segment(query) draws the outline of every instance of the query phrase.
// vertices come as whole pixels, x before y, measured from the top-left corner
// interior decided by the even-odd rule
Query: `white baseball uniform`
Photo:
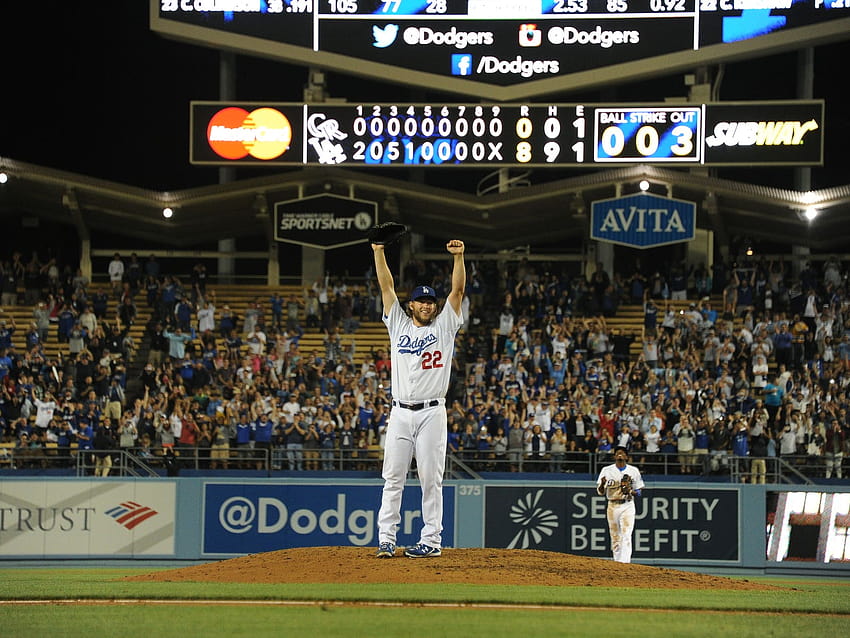
[[[607,509],[607,519],[611,540],[612,553],[615,561],[623,563],[630,563],[632,551],[632,538],[635,522],[635,512],[634,497],[630,495],[623,495],[620,489],[620,483],[624,474],[628,474],[632,480],[632,490],[637,491],[643,489],[644,485],[640,471],[635,467],[628,464],[620,470],[615,463],[602,468],[597,483],[597,488],[602,484],[608,502]]]
[[[442,482],[447,444],[447,417],[444,400],[449,386],[455,338],[463,320],[448,303],[429,325],[418,327],[405,313],[397,299],[383,320],[388,329],[391,345],[391,367],[393,400],[387,427],[382,475],[384,482],[381,505],[378,516],[379,543],[387,542],[395,544],[397,531],[400,522],[402,494],[411,459],[415,455],[422,494],[422,510],[423,526],[419,542],[434,548],[441,548],[443,508]]]

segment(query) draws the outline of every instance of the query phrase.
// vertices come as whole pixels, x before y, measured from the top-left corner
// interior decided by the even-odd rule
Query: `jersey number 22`
[[[422,354],[422,368],[427,369],[440,368],[444,366],[442,362],[442,355],[441,351],[437,350],[433,352],[426,352]]]

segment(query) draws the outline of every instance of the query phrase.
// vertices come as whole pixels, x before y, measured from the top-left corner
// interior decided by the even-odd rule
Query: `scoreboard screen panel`
[[[151,29],[171,38],[328,69],[502,101],[671,72],[735,58],[750,57],[850,38],[850,0],[151,0]]]
[[[717,103],[680,105],[528,104],[328,104],[192,102],[190,162],[202,165],[252,164],[259,165],[378,166],[382,167],[445,166],[574,166],[611,164],[758,165],[818,165],[823,163],[823,100],[746,103]]]

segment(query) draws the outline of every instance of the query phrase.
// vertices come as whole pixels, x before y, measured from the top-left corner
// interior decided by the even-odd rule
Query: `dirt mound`
[[[444,583],[491,585],[595,586],[621,586],[670,589],[768,590],[773,587],[746,581],[636,564],[620,564],[612,561],[560,553],[531,550],[474,549],[444,549],[441,557],[418,559],[404,558],[400,551],[395,559],[379,559],[373,556],[373,548],[339,547],[290,549],[251,555],[227,560],[126,578],[130,581],[260,583]]]

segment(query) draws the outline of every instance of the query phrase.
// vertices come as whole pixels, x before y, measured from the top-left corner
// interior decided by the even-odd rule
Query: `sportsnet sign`
[[[646,248],[688,241],[694,239],[696,224],[696,203],[674,199],[646,193],[642,193],[624,197],[593,202],[591,217],[591,239],[640,248]]]
[[[326,249],[343,247],[365,241],[365,232],[377,223],[377,202],[368,201],[328,194],[324,194],[276,203],[274,207],[275,225],[275,240],[282,242]]]

